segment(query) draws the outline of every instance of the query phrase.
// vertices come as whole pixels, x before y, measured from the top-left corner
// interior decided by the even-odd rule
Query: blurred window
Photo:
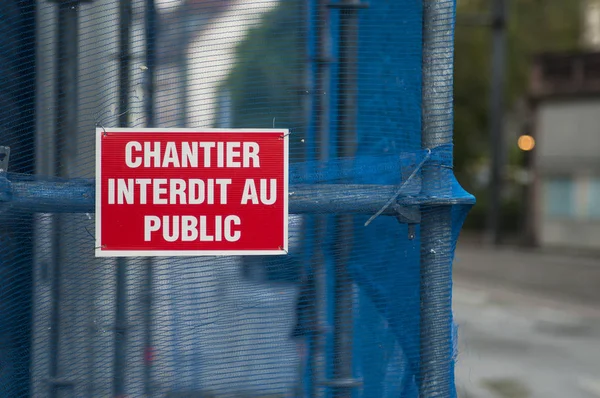
[[[570,80],[571,76],[572,78],[574,62],[570,57],[554,57],[543,65],[543,70],[544,78],[551,81]]]
[[[588,212],[590,218],[599,219],[600,217],[600,177],[591,178],[589,187]]]
[[[545,209],[545,215],[550,218],[573,218],[575,215],[574,203],[575,205],[574,194],[574,183],[572,179],[563,177],[564,178],[551,178],[546,181],[544,185]]]

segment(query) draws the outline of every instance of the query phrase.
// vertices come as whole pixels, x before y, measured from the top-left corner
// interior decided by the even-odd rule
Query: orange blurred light
[[[518,139],[518,148],[524,151],[530,151],[534,149],[535,145],[535,140],[532,136],[528,135],[521,135]]]

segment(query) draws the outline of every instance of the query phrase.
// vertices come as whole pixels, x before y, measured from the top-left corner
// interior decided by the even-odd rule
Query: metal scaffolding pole
[[[326,160],[328,155],[321,147],[324,139],[328,141],[329,131],[328,109],[329,103],[324,93],[328,91],[330,62],[329,61],[330,44],[329,39],[329,15],[326,0],[305,0],[305,23],[304,30],[307,35],[307,54],[308,66],[306,70],[307,108],[307,124],[306,141],[316,143],[305,147],[305,160],[310,163],[317,159]],[[298,381],[298,390],[295,395],[319,398],[324,394],[319,382],[326,376],[326,337],[324,332],[326,300],[326,268],[324,264],[322,251],[318,250],[318,242],[322,241],[323,227],[326,221],[324,217],[316,216],[304,217],[304,229],[306,237],[304,253],[309,253],[306,258],[306,285],[305,290],[306,300],[311,309],[307,311],[307,322],[311,330],[307,336],[308,348],[308,359],[299,375],[305,378]]]
[[[126,343],[127,335],[127,310],[126,312],[127,296],[126,291],[127,285],[126,276],[127,260],[119,257],[116,261],[116,293],[115,324],[115,337],[113,379],[113,395],[116,397],[125,396]],[[129,123],[130,103],[129,99],[130,81],[130,61],[131,57],[130,50],[131,23],[132,7],[131,0],[120,0],[119,5],[120,24],[119,25],[119,39],[120,43],[119,58],[119,127],[128,127]]]
[[[146,8],[145,12],[146,26],[146,72],[145,81],[146,85],[145,104],[146,123],[147,127],[155,127],[155,77],[157,64],[156,59],[156,45],[157,13],[155,0],[146,0]],[[144,372],[144,392],[147,397],[153,396],[152,368],[153,356],[152,322],[153,320],[153,270],[154,262],[152,257],[147,257],[145,261],[144,304],[143,302],[144,330],[145,363]]]
[[[451,358],[453,349],[451,299],[451,275],[452,231],[451,206],[446,205],[422,206],[422,214],[420,230],[421,247],[420,320],[420,359],[419,398],[454,396]],[[455,0],[424,0],[423,13],[422,147],[431,149],[452,143],[453,115],[453,73]],[[434,193],[438,197],[452,197],[452,168],[432,165],[423,166],[422,175],[422,194]]]
[[[313,141],[318,141],[318,146],[308,147],[311,152],[310,160],[328,161],[329,157],[330,117],[330,100],[328,95],[331,75],[331,48],[328,0],[314,0],[312,4],[314,8],[314,60],[315,64],[314,73],[314,91],[312,95],[314,116],[312,121],[314,130]],[[327,271],[322,250],[317,250],[318,242],[322,241],[327,218],[316,216],[313,223],[314,236],[311,242],[316,246],[310,258],[313,288],[312,301],[314,306],[311,312],[311,321],[312,329],[310,356],[310,363],[311,377],[308,396],[318,398],[322,396],[324,392],[319,383],[327,377],[327,340],[325,331],[327,308]]]
[[[353,216],[336,216],[335,225],[335,261],[334,304],[333,371],[334,380],[329,381],[334,397],[352,397],[354,388],[358,387],[358,381],[353,379],[353,339],[354,285],[348,269],[353,242]],[[337,128],[336,157],[341,158],[355,157],[357,137],[357,81],[359,13],[359,9],[366,7],[357,0],[344,0],[329,6],[339,8],[340,17],[339,24],[338,70],[339,87],[337,109]]]
[[[56,67],[56,107],[54,157],[54,174],[59,177],[69,177],[69,160],[73,153],[71,147],[76,141],[77,132],[78,86],[78,0],[59,1],[58,12],[58,30]],[[61,369],[60,359],[61,308],[63,269],[63,234],[64,216],[60,214],[53,214],[53,220],[51,245],[52,261],[52,288],[51,325],[49,346],[50,354],[50,370],[49,397],[56,397],[60,395],[59,389],[72,389],[74,385],[73,381],[66,379]]]
[[[502,203],[501,198],[503,189],[504,177],[505,146],[503,134],[503,122],[504,92],[506,61],[506,0],[493,0],[492,5],[491,25],[492,29],[492,61],[490,103],[490,147],[491,161],[489,209],[487,238],[490,244],[499,244],[501,237],[501,227],[500,223]]]

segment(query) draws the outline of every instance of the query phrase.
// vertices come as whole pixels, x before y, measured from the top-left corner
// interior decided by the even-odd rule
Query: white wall
[[[541,230],[540,242],[542,246],[551,247],[560,247],[573,248],[590,249],[595,250],[600,249],[600,222],[585,221],[550,220],[546,219],[542,221],[540,226]]]
[[[219,101],[218,90],[235,65],[235,50],[238,43],[245,38],[249,29],[259,26],[262,16],[271,10],[278,4],[278,0],[235,0],[231,7],[208,25],[196,38],[191,44],[188,52],[189,84],[189,125],[195,127],[214,127],[218,103]]]
[[[548,171],[561,172],[600,171],[600,98],[591,98],[587,99],[546,100],[539,105],[537,119],[538,120],[536,158],[540,172],[544,173]]]
[[[600,249],[600,223],[592,218],[589,213],[590,189],[590,179],[600,175],[600,98],[568,98],[557,100],[546,100],[539,105],[537,119],[537,139],[536,156],[537,170],[542,186],[553,178],[569,178],[572,182],[572,187],[569,216],[556,217],[548,212],[549,204],[554,198],[547,197],[547,192],[541,188],[539,197],[541,209],[537,226],[539,241],[542,246],[562,246]]]
[[[591,51],[596,51],[600,50],[600,1],[596,0],[586,0],[583,4],[583,8],[582,12],[583,22],[582,43],[584,48]]]

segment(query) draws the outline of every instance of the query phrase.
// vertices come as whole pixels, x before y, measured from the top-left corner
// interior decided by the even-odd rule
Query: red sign
[[[101,129],[96,130],[96,256],[169,256],[286,254],[288,242],[288,131],[280,129],[251,130],[247,129]]]

